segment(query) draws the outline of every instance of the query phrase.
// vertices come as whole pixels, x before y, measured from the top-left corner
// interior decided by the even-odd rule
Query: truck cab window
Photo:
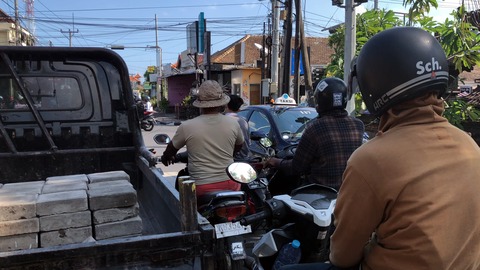
[[[70,110],[79,109],[82,105],[83,100],[78,82],[75,78],[69,77],[22,77],[21,80],[25,89],[31,96],[35,107],[39,110]],[[25,97],[10,77],[0,78],[0,109],[28,110],[28,106]]]

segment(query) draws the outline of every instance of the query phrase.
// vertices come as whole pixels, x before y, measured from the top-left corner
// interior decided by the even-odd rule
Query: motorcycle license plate
[[[239,235],[250,233],[252,232],[251,227],[251,225],[244,226],[242,225],[238,222],[233,223],[231,222],[227,222],[225,223],[215,224],[216,237],[218,238],[222,238],[227,237]]]

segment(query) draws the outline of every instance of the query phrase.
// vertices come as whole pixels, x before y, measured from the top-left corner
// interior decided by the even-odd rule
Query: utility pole
[[[298,3],[296,7],[297,15],[297,20],[299,20],[299,24],[300,44],[302,52],[302,57],[304,68],[305,94],[307,99],[307,104],[312,107],[314,106],[313,95],[312,76],[310,64],[310,60],[307,46],[304,28],[304,24],[301,4],[300,0],[296,0]]]
[[[15,46],[18,46],[19,44],[20,39],[19,34],[19,21],[18,6],[18,2],[19,1],[15,0],[14,4],[15,6]]]
[[[300,96],[300,52],[301,48],[300,33],[300,23],[302,23],[299,17],[300,2],[299,0],[295,0],[296,19],[295,20],[295,29],[294,52],[294,61],[293,65],[294,65],[293,93],[293,97],[299,104]]]
[[[205,35],[204,40],[205,38],[204,45],[205,43],[204,52],[204,59],[205,67],[206,71],[204,75],[207,75],[204,77],[206,81],[207,80],[212,78],[211,71],[211,32],[209,31],[205,31]]]
[[[285,0],[285,6],[287,14],[284,24],[285,25],[284,44],[283,48],[284,52],[284,56],[281,63],[283,73],[282,74],[281,93],[285,93],[290,94],[290,69],[291,49],[292,27],[292,0]]]
[[[75,31],[74,20],[74,16],[72,13],[72,25],[74,30],[67,29],[69,30],[67,31],[60,30],[61,33],[68,33],[69,35],[69,47],[72,47],[72,38],[74,34],[79,32],[79,31],[77,28]]]
[[[156,43],[155,47],[156,53],[156,73],[157,77],[156,82],[156,87],[157,93],[156,91],[157,100],[163,93],[161,92],[162,88],[162,51],[158,44],[158,31],[157,16],[155,13],[155,39]],[[159,93],[161,94],[159,96],[158,92]]]
[[[272,39],[271,62],[271,77],[270,94],[278,95],[278,70],[279,56],[278,58],[279,52],[279,28],[280,6],[280,1],[276,0],[272,0],[273,25],[272,32]]]
[[[354,4],[354,0],[345,0],[345,34],[344,57],[344,82],[348,83],[351,67],[351,63],[355,54],[356,46],[356,18]],[[355,108],[354,96],[347,102],[346,110],[350,113],[354,112]]]

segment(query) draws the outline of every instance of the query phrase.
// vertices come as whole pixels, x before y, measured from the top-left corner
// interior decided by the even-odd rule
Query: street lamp
[[[159,90],[158,86],[160,86],[159,84],[159,80],[161,85],[161,78],[163,74],[162,71],[162,61],[161,54],[162,56],[162,51],[161,47],[157,45],[155,46],[148,45],[146,46],[126,46],[117,44],[113,44],[106,47],[109,48],[113,50],[123,50],[129,48],[151,49],[155,49],[156,51],[156,67],[155,76],[156,74],[155,83],[156,87],[155,92],[155,97],[156,95],[156,91]]]
[[[143,46],[127,46],[115,44],[113,44],[106,47],[109,48],[113,50],[123,50],[127,48],[154,49],[156,50],[156,73],[160,78],[162,75],[162,48],[159,46],[149,46],[151,45]]]

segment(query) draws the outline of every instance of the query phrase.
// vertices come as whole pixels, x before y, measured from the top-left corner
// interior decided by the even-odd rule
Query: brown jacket
[[[340,267],[348,267],[361,262],[363,269],[416,269],[480,269],[480,149],[471,137],[461,130],[451,125],[441,115],[443,108],[443,101],[439,100],[432,94],[396,106],[383,115],[380,121],[378,135],[353,153],[347,165],[342,186],[339,192],[335,213],[336,230],[331,240],[331,262]],[[369,241],[374,231],[376,236],[375,241]]]

